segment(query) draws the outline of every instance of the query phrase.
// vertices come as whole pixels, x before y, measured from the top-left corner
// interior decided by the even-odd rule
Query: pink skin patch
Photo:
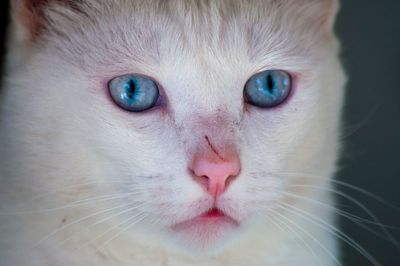
[[[216,198],[225,192],[232,180],[238,176],[241,170],[239,155],[235,152],[231,152],[223,154],[217,150],[211,142],[209,137],[205,136],[206,145],[203,144],[199,149],[199,153],[195,155],[190,168],[195,176],[195,180],[212,196]],[[230,147],[222,147],[222,150],[229,150]]]
[[[172,230],[179,235],[183,236],[185,240],[189,240],[189,244],[193,245],[197,249],[208,248],[228,235],[229,233],[238,229],[240,225],[239,222],[230,217],[217,208],[214,207],[208,211],[194,218],[172,226]]]
[[[207,218],[205,219],[210,218],[210,219],[213,218],[221,218],[225,216],[225,214],[220,211],[220,210],[216,208],[212,208],[212,209],[200,216],[200,218]]]

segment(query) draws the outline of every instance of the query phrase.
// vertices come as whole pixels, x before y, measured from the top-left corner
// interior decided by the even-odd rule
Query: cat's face
[[[117,227],[124,234],[143,232],[155,241],[172,242],[189,249],[211,251],[260,225],[266,225],[283,210],[286,202],[296,205],[296,198],[290,198],[290,192],[310,198],[316,191],[296,188],[298,184],[326,182],[334,172],[338,148],[338,131],[344,79],[337,57],[337,45],[331,29],[335,8],[332,1],[188,1],[119,1],[83,1],[72,8],[53,1],[43,12],[47,17],[44,32],[29,43],[29,51],[18,71],[11,74],[8,107],[14,109],[11,121],[17,121],[15,128],[22,138],[14,141],[16,146],[23,139],[26,143],[25,166],[34,185],[50,191],[79,184],[48,199],[65,203],[91,196],[115,196],[109,200],[97,201],[95,208],[100,211],[118,206],[104,222]],[[126,75],[136,75],[153,81],[159,93],[155,106],[140,112],[129,112],[117,105],[110,95],[112,80]],[[274,107],[257,107],[245,95],[245,87],[251,77],[266,70],[282,71],[288,75],[288,96]],[[81,206],[81,211],[90,212],[90,206]]]

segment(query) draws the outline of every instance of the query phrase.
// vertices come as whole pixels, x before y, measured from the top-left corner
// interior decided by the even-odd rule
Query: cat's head
[[[45,200],[66,203],[92,196],[105,197],[94,206],[99,211],[108,210],[110,228],[118,224],[124,235],[146,232],[152,241],[175,242],[192,250],[214,251],[233,236],[239,236],[261,226],[272,226],[274,218],[284,213],[288,201],[295,206],[302,201],[294,196],[315,198],[318,193],[315,189],[299,188],[301,184],[326,184],[334,171],[338,150],[339,126],[344,78],[337,55],[338,45],[332,30],[337,4],[334,0],[231,1],[125,0],[106,1],[14,0],[14,36],[10,42],[10,51],[17,59],[9,58],[9,79],[6,94],[11,146],[22,148],[23,172],[29,182],[48,191],[59,191]],[[63,212],[67,217],[78,208],[87,213],[93,206],[83,205]]]

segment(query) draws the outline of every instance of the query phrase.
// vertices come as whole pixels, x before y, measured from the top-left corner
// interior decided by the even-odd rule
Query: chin
[[[221,253],[234,239],[240,235],[241,229],[241,225],[235,220],[227,216],[220,216],[216,217],[198,217],[172,226],[170,231],[179,249],[182,249],[187,252],[194,255],[211,255]]]

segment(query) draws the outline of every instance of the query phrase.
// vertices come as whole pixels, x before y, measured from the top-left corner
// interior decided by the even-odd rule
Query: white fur
[[[339,257],[335,238],[325,229],[317,225],[323,222],[336,225],[332,210],[323,204],[332,205],[333,200],[328,190],[293,186],[298,184],[329,188],[339,149],[340,112],[342,105],[344,77],[338,58],[338,44],[331,30],[335,11],[331,1],[130,1],[126,0],[104,1],[87,0],[79,11],[54,3],[46,7],[47,28],[36,41],[25,41],[18,30],[18,18],[14,19],[9,46],[8,66],[1,105],[1,129],[0,254],[4,265],[304,265],[336,265],[335,259]],[[208,209],[213,201],[190,176],[187,169],[193,154],[205,134],[218,143],[227,141],[239,148],[242,167],[240,175],[218,201],[219,207],[241,222],[240,230],[197,241],[167,231],[167,227]],[[115,106],[107,96],[107,80],[127,73],[140,73],[153,77],[162,85],[167,106],[141,114],[128,113]],[[296,87],[293,97],[285,104],[274,109],[260,109],[243,104],[243,87],[249,77],[264,69],[283,69],[296,75]],[[276,206],[283,201],[320,219],[313,223]],[[83,202],[72,207],[68,203],[114,194],[114,199]],[[278,191],[293,193],[310,200],[288,197]],[[132,211],[115,215],[129,207],[136,207]],[[94,213],[99,214],[88,219],[82,218]],[[105,211],[114,207],[121,207],[112,211]]]

